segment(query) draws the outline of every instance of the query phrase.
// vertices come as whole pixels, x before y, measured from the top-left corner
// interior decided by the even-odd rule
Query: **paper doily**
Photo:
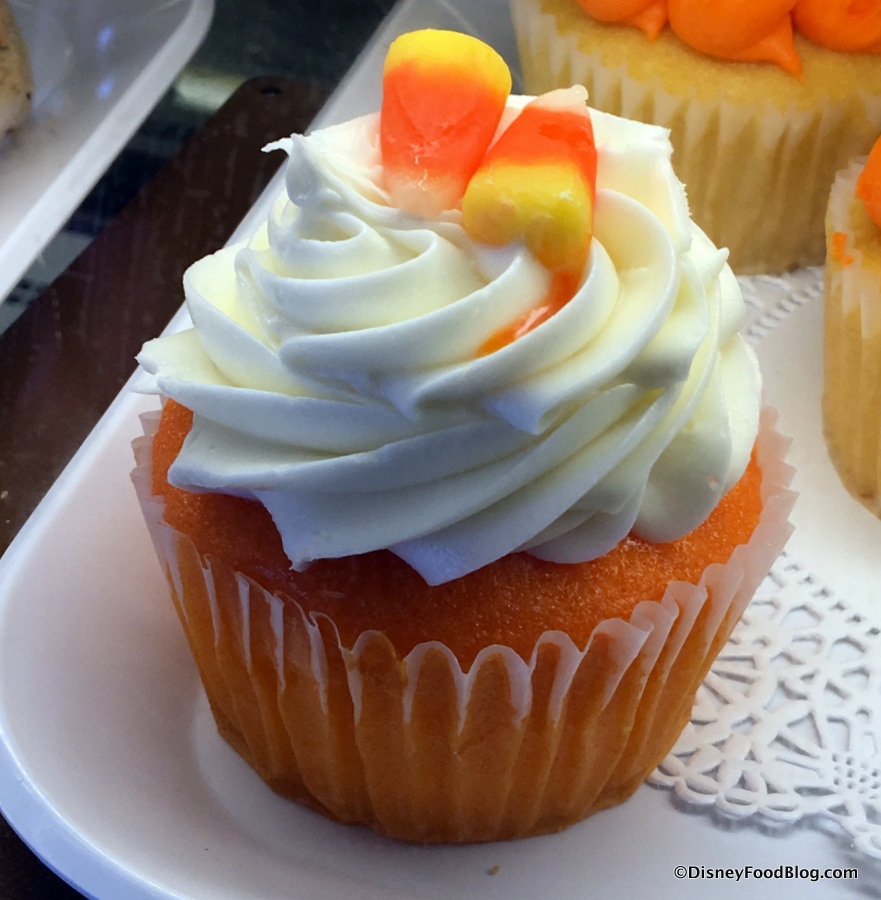
[[[774,830],[799,824],[830,826],[864,855],[881,860],[881,606],[874,622],[852,608],[846,597],[839,597],[810,572],[810,567],[785,551],[761,586],[697,694],[690,722],[665,760],[648,779],[652,785],[671,789],[687,809],[712,811],[718,817]],[[821,271],[812,269],[777,278],[763,276],[741,280],[748,309],[747,336],[756,344],[803,303],[822,302]]]
[[[842,827],[860,851],[881,859],[881,662],[881,628],[855,613],[784,553],[761,587],[698,692],[690,721],[675,747],[650,778],[652,784],[671,788],[688,806],[711,808],[728,819],[755,817],[762,827],[784,827],[807,818],[827,818]]]

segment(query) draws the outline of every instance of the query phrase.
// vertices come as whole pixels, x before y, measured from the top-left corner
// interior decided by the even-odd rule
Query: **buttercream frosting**
[[[491,337],[539,305],[551,276],[520,243],[493,249],[467,237],[457,208],[427,219],[392,208],[383,189],[377,114],[278,142],[266,149],[287,152],[285,188],[255,236],[194,263],[183,280],[192,327],[147,343],[138,357],[152,389],[194,410],[194,426],[169,474],[173,484],[191,491],[217,491],[257,499],[273,516],[294,569],[314,561],[387,548],[409,562],[431,585],[456,578],[518,549],[564,564],[603,555],[630,532],[656,542],[680,538],[702,522],[745,469],[758,429],[760,377],[755,357],[738,331],[743,312],[742,295],[725,257],[690,220],[684,190],[672,171],[667,131],[591,110],[598,155],[594,237],[576,294],[545,322],[492,353],[480,352]],[[528,98],[512,97],[500,128],[506,126]]]

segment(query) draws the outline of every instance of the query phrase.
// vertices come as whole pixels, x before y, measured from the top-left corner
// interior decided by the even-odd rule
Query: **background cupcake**
[[[8,3],[4,0],[0,0],[0,139],[24,122],[31,108],[31,97],[33,90],[33,78],[28,50]]]
[[[587,86],[592,107],[670,128],[676,172],[686,184],[692,215],[714,242],[731,250],[730,262],[737,273],[778,272],[802,265],[821,264],[824,257],[823,214],[834,173],[856,154],[867,152],[881,127],[881,11],[874,9],[852,14],[841,4],[810,1],[736,5],[736,10],[675,0],[655,3],[594,0],[510,0],[527,91],[534,93],[575,83]]]
[[[823,424],[830,455],[841,478],[848,490],[877,515],[881,515],[879,484],[881,477],[881,144],[876,144],[869,157],[855,160],[837,175],[830,194],[826,222],[827,256],[825,275],[825,307]]]

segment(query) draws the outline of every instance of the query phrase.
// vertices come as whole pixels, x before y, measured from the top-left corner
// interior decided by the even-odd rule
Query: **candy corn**
[[[597,157],[591,121],[582,93],[575,89],[550,92],[529,103],[493,145],[469,184],[462,203],[464,228],[473,239],[489,244],[501,246],[522,239],[535,257],[551,270],[578,270],[585,262],[592,233],[596,179]]]
[[[511,72],[496,51],[474,37],[456,32],[430,29],[404,34],[392,43],[384,64],[380,135],[386,189],[393,205],[426,218],[459,206],[468,182],[479,165],[496,130],[511,88]]]
[[[555,314],[573,297],[578,286],[580,273],[573,269],[571,270],[557,270],[552,273],[548,291],[539,303],[531,310],[519,318],[490,336],[478,349],[478,355],[486,355],[497,351],[519,339]]]

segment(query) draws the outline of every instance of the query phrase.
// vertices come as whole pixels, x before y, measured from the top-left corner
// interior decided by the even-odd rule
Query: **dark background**
[[[392,0],[216,0],[213,20],[203,44],[54,241],[40,266],[31,269],[0,309],[0,488],[0,555],[134,369],[134,355],[142,342],[160,332],[182,300],[178,287],[186,264],[223,244],[279,165],[258,148],[281,135],[304,129],[394,4]],[[0,900],[71,900],[82,896],[45,867],[0,817]],[[225,180],[212,174],[219,146],[239,150],[232,184],[219,194],[217,184]],[[44,259],[62,260],[55,272]],[[107,295],[122,298],[108,307]],[[220,160],[226,178],[230,165]]]

